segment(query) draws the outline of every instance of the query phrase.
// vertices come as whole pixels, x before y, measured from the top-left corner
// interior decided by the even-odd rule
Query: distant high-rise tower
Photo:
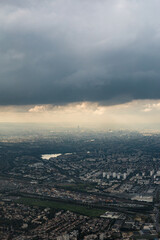
[[[123,179],[125,180],[127,176],[127,174],[125,172],[123,175]]]
[[[113,173],[113,178],[116,178],[116,174],[117,175],[114,171]]]

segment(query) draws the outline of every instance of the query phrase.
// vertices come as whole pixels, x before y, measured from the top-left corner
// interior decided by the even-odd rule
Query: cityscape
[[[0,240],[160,240],[160,1],[156,0],[27,0],[0,0]]]
[[[109,130],[97,132],[79,128],[65,131],[51,131],[45,130],[40,133],[30,132],[25,137],[21,134],[17,137],[16,135],[10,136],[3,134],[0,144],[1,151],[0,194],[0,222],[0,233],[1,239],[53,239],[57,240],[106,239],[158,239],[160,230],[159,225],[159,204],[160,194],[159,190],[160,180],[160,154],[159,150],[160,142],[160,134],[152,132],[113,131]]]

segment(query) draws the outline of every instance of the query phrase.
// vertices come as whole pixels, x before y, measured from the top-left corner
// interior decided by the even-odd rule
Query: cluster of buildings
[[[149,223],[147,216],[139,215],[128,216],[119,212],[114,212],[108,211],[99,217],[97,218],[93,218],[82,215],[77,214],[69,211],[58,210],[54,210],[49,208],[40,208],[36,206],[28,206],[14,202],[0,201],[0,210],[1,214],[0,219],[0,235],[2,240],[12,239],[13,240],[41,239],[56,240],[92,240],[123,239],[127,240],[142,239],[146,239],[142,237],[151,237],[148,239],[154,239],[158,236],[151,218]]]
[[[160,164],[159,136],[146,136],[133,134],[133,135],[112,136],[98,135],[94,138],[88,135],[83,136],[57,137],[53,140],[51,136],[41,141],[37,138],[27,143],[22,141],[20,145],[13,145],[9,142],[0,144],[2,150],[0,158],[7,158],[7,165],[0,170],[0,235],[2,239],[14,239],[12,240],[29,239],[82,240],[124,239],[129,240],[149,238],[153,239],[157,238],[159,231],[159,206]],[[36,199],[55,200],[69,202],[90,207],[96,207],[100,209],[104,209],[104,214],[98,217],[91,218],[74,212],[40,207],[21,204],[16,201],[23,196],[31,197]],[[57,146],[57,155],[49,159],[44,157],[45,149],[48,154],[54,147],[54,153]],[[61,152],[62,149],[66,149],[66,153]]]

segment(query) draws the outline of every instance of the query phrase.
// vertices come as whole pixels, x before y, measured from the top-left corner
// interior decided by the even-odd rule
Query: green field
[[[95,189],[96,184],[87,183],[83,184],[85,183],[79,183],[75,184],[66,184],[68,185],[64,184],[60,184],[55,187],[57,187],[68,190],[73,191],[87,192],[89,190]]]
[[[26,205],[42,207],[47,208],[49,207],[50,208],[58,210],[67,210],[80,214],[85,215],[91,217],[97,217],[104,213],[106,211],[101,209],[95,208],[91,208],[84,206],[83,206],[76,204],[61,202],[54,201],[42,200],[36,199],[34,198],[22,197],[16,202],[21,203],[22,203]]]

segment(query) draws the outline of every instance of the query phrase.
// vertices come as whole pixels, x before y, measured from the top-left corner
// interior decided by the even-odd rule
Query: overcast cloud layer
[[[160,5],[160,0],[51,0],[0,0],[0,105],[55,104],[63,104],[81,101],[87,101],[98,102],[101,104],[116,104],[130,101],[134,99],[160,99],[160,17],[159,13]]]

